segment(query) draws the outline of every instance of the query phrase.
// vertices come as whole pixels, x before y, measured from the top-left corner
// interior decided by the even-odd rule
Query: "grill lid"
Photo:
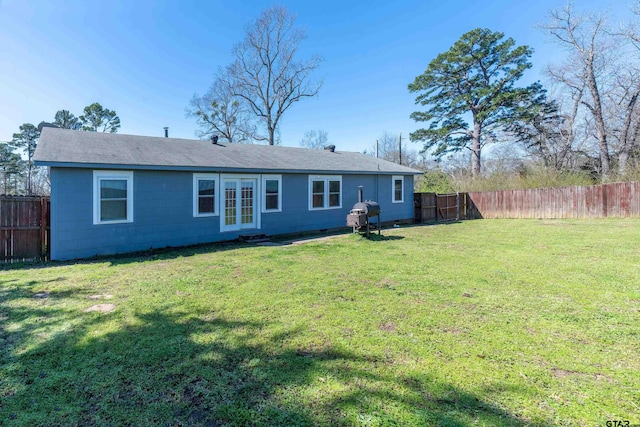
[[[353,206],[352,211],[359,211],[366,214],[370,217],[379,215],[380,211],[380,207],[378,203],[370,200],[365,200],[367,201],[357,203]]]

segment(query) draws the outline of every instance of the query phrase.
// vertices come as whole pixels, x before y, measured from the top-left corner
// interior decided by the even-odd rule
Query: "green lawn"
[[[185,249],[142,257],[116,258],[80,263],[11,267],[0,271],[0,425],[264,426],[295,425],[405,426],[410,425],[465,426],[604,426],[607,420],[626,420],[640,425],[640,220],[559,221],[479,220],[454,224],[393,229],[369,241],[353,234],[297,245],[267,247],[230,244]],[[109,313],[84,311],[95,304],[115,304],[115,310]]]

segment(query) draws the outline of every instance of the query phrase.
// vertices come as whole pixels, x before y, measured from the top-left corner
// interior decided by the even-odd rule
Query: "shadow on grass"
[[[123,318],[117,313],[83,313],[49,307],[20,309],[19,299],[24,296],[16,291],[1,294],[0,316],[4,319],[19,319],[22,327],[0,328],[0,417],[7,425],[50,426],[77,425],[255,426],[358,425],[433,425],[464,427],[478,424],[502,426],[536,426],[449,384],[435,381],[428,373],[413,376],[382,374],[375,368],[386,362],[373,356],[336,348],[330,345],[300,348],[290,345],[302,331],[294,328],[282,329],[266,323],[220,318],[211,312],[185,312],[179,307],[167,307],[162,310]],[[54,333],[42,334],[42,323],[56,328]]]
[[[221,252],[243,248],[252,247],[252,245],[235,241],[223,242],[201,244],[181,247],[170,247],[160,248],[114,255],[92,257],[83,259],[64,261],[46,261],[20,262],[9,264],[0,264],[0,271],[5,270],[19,270],[83,264],[105,263],[106,262],[112,265],[120,265],[159,260],[168,260],[185,257],[189,257],[197,255]]]
[[[379,236],[377,233],[373,233],[369,236],[368,240],[375,242],[387,241],[400,240],[404,239],[404,236],[390,235],[380,234]],[[365,235],[361,236],[366,239],[367,239]],[[384,229],[382,232],[384,233]]]
[[[120,265],[159,260],[166,260],[227,251],[243,248],[255,248],[259,247],[252,243],[244,243],[237,240],[208,243],[178,247],[157,248],[146,250],[113,255],[97,256],[83,259],[64,261],[30,261],[0,264],[0,270],[19,270],[81,264],[103,263],[107,262],[112,265]],[[282,242],[296,238],[312,239],[323,237],[349,234],[344,229],[321,232],[305,232],[285,234],[271,237],[273,242]]]

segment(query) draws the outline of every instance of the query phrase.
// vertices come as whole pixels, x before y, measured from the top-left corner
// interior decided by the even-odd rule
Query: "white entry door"
[[[257,179],[251,178],[223,178],[224,201],[221,227],[223,231],[227,231],[257,228],[257,192]]]

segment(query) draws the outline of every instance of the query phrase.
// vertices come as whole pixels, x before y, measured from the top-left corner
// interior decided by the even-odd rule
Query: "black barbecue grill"
[[[381,226],[380,219],[380,207],[377,202],[370,200],[363,201],[363,186],[358,186],[358,201],[347,216],[347,226],[352,227],[354,233],[357,231],[366,232],[367,237],[369,237],[371,229],[377,229],[379,235]],[[371,217],[377,217],[377,222],[373,223],[371,221]]]

